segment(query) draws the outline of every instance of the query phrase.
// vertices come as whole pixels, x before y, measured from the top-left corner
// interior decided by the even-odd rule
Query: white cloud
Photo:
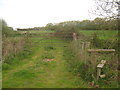
[[[64,21],[73,20],[77,20],[90,19],[89,14],[88,16],[88,11],[92,5],[92,0],[4,0],[3,3],[3,7],[0,7],[1,13],[2,11],[1,17],[2,17],[7,21],[8,25],[13,27],[16,28],[24,28],[28,27],[43,26],[50,22],[53,23]]]

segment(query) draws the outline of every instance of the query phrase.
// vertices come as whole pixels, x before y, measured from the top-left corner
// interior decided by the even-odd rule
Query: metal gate
[[[31,43],[32,47],[48,46],[61,47],[66,47],[69,42],[73,40],[73,33],[71,32],[68,33],[64,32],[54,32],[50,33],[52,32],[44,33],[45,32],[41,33],[29,33],[27,34],[29,38],[30,38],[32,42]]]

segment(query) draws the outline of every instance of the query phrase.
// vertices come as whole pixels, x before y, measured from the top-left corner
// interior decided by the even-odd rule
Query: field
[[[90,36],[95,33],[99,35],[98,36],[101,38],[99,39],[109,39],[113,38],[118,35],[118,31],[116,30],[81,30],[80,32],[84,34],[85,35]]]
[[[93,87],[88,82],[84,80],[79,76],[75,75],[74,72],[72,72],[68,66],[67,58],[68,59],[72,57],[73,56],[68,55],[65,51],[69,44],[70,44],[71,40],[67,40],[55,37],[42,37],[34,35],[35,32],[36,33],[42,33],[42,36],[45,33],[50,33],[54,31],[33,31],[29,33],[31,33],[33,34],[31,37],[30,35],[31,44],[30,42],[31,46],[30,50],[33,52],[28,57],[21,59],[17,58],[13,59],[14,62],[10,64],[7,64],[7,63],[3,65],[3,88],[44,88],[89,88]],[[117,34],[117,31],[96,31],[92,30],[90,31],[84,30],[79,31],[82,32],[84,35],[89,36],[93,34],[94,32],[98,33],[101,39],[107,39]],[[68,58],[64,57],[67,56]],[[104,87],[104,86],[105,85],[101,86]],[[115,84],[114,86],[116,86]],[[105,87],[107,87],[106,85]],[[19,60],[16,60],[17,59]]]

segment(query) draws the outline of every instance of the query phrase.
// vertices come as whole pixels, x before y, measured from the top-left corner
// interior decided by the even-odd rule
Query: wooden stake
[[[100,78],[98,77],[103,78],[105,77],[105,75],[101,75],[101,70],[104,66],[106,62],[105,60],[101,60],[101,63],[97,65],[97,80]]]
[[[97,79],[98,81],[100,74],[101,76],[101,68],[97,68]]]
[[[82,50],[84,50],[84,42],[82,42]]]
[[[76,33],[73,33],[73,40],[77,40],[76,35]]]

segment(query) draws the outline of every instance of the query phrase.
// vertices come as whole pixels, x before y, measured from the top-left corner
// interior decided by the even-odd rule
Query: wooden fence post
[[[85,65],[87,62],[87,58],[88,60],[87,53],[87,49],[91,48],[90,47],[90,42],[83,42],[82,45],[82,50],[84,50],[85,60]]]
[[[73,33],[73,40],[77,40],[76,33]]]
[[[97,65],[97,80],[100,78],[98,77],[103,78],[105,77],[105,74],[102,75],[101,72],[101,70],[104,66],[106,62],[105,60],[101,60],[101,63]]]
[[[84,48],[89,49],[90,47],[90,42],[86,42],[86,47]]]
[[[84,50],[84,46],[86,46],[84,44],[86,43],[82,42],[82,50]]]

